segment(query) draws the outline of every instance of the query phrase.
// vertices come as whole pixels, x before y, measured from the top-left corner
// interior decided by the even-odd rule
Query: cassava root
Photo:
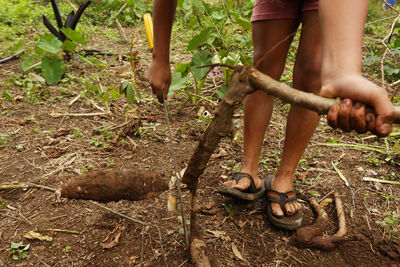
[[[298,228],[295,235],[291,238],[291,243],[301,248],[316,248],[325,250],[329,250],[334,248],[341,243],[348,240],[353,240],[357,237],[345,237],[347,231],[346,226],[345,215],[343,209],[342,202],[338,193],[336,191],[334,194],[339,227],[338,231],[333,235],[322,235],[325,230],[328,220],[328,216],[324,209],[321,207],[313,197],[309,199],[310,205],[317,214],[317,218],[313,224],[306,226]]]

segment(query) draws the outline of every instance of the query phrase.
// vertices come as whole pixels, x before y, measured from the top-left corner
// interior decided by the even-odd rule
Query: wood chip
[[[49,242],[53,241],[53,238],[49,236],[43,235],[42,235],[39,233],[32,231],[30,231],[28,232],[22,237],[33,240],[49,241]]]

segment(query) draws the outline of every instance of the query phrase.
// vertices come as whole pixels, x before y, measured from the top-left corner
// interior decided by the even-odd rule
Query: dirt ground
[[[326,140],[339,140],[344,143],[375,145],[376,137],[362,139],[354,133],[344,133],[330,129],[323,117],[299,166],[295,187],[304,206],[305,217],[304,224],[310,223],[315,219],[307,201],[313,195],[319,200],[332,196],[333,191],[339,192],[344,204],[349,235],[363,236],[360,240],[346,242],[329,252],[312,249],[300,249],[291,245],[289,240],[293,232],[279,230],[270,225],[265,216],[265,200],[242,202],[219,195],[215,189],[240,167],[243,143],[242,124],[243,111],[239,110],[233,119],[238,130],[235,139],[223,139],[200,179],[198,220],[205,240],[212,251],[219,266],[400,266],[400,252],[399,233],[388,233],[397,226],[395,221],[385,227],[376,222],[388,218],[386,211],[399,213],[400,186],[362,181],[363,177],[381,178],[393,174],[398,178],[398,168],[383,162],[385,157],[367,150],[339,146],[335,147],[320,144],[332,144]],[[151,92],[145,78],[150,56],[144,40],[138,39],[137,46],[139,53],[136,79],[142,94],[142,103],[133,105],[128,118],[135,123],[129,125],[130,133],[126,143],[115,141],[127,127],[124,123],[126,102],[121,99],[110,104],[111,114],[96,116],[55,116],[54,114],[92,113],[101,112],[86,99],[69,104],[85,88],[81,80],[69,76],[69,81],[52,87],[42,85],[39,104],[30,104],[22,86],[13,83],[12,96],[18,100],[14,103],[2,101],[0,120],[0,184],[15,182],[28,182],[56,188],[74,176],[89,170],[108,169],[127,169],[159,173],[163,179],[169,180],[174,173],[167,128],[163,107],[151,98]],[[152,198],[135,202],[125,200],[104,204],[109,208],[154,226],[145,226],[130,221],[103,209],[85,200],[58,200],[53,193],[44,189],[30,189],[0,190],[1,205],[0,212],[0,266],[142,266],[191,266],[182,236],[178,210],[170,213],[167,208],[168,191]],[[197,104],[188,104],[184,95],[175,95],[168,103],[173,138],[179,169],[184,168],[193,153],[199,138],[208,125],[207,113],[198,113],[201,108],[213,113],[216,102],[205,100]],[[273,174],[279,162],[279,154],[283,145],[287,106],[277,101],[271,124],[266,133],[259,170],[262,177]],[[98,74],[103,86],[117,85],[119,80],[130,72],[130,64],[121,57],[128,53],[126,44],[119,43],[107,48],[117,52],[116,56],[102,57],[107,63],[106,69],[75,63],[66,70],[77,77]],[[5,81],[14,79],[21,72],[19,60],[0,66],[0,78]],[[29,244],[28,258],[14,261],[10,255],[10,242]],[[330,220],[327,233],[331,234],[337,231],[337,220],[334,205],[326,207]],[[29,240],[23,237],[26,233],[36,229],[40,234],[52,237],[52,241]],[[213,94],[222,77],[215,77],[208,81],[204,95]],[[350,188],[346,187],[331,164],[338,161],[338,167],[350,183]],[[184,206],[188,215],[190,193],[183,189]],[[368,159],[374,156],[381,161],[375,166],[368,163]],[[104,49],[101,42],[92,41],[94,48]]]

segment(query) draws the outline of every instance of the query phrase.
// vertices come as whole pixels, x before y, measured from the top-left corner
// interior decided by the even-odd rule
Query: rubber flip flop
[[[281,193],[271,189],[271,183],[274,178],[273,176],[269,176],[267,182],[266,188],[267,206],[267,218],[269,222],[278,228],[285,230],[294,230],[300,227],[302,223],[303,217],[303,211],[301,210],[297,211],[294,215],[286,215],[286,210],[284,206],[287,203],[293,201],[297,199],[296,194],[292,191]],[[278,203],[281,207],[285,215],[283,216],[277,216],[272,213],[271,201]]]
[[[261,180],[261,187],[257,190],[252,176],[246,173],[238,172],[233,175],[233,179],[238,183],[241,179],[246,178],[250,180],[250,187],[243,191],[226,186],[222,186],[218,187],[217,192],[223,195],[249,201],[255,200],[263,196],[265,192],[265,184],[264,180]]]

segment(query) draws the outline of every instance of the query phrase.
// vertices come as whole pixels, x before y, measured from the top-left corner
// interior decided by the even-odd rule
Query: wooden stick
[[[307,93],[290,87],[273,79],[267,75],[262,73],[253,67],[245,67],[250,69],[250,73],[249,77],[251,85],[256,89],[262,90],[270,95],[275,96],[286,102],[300,106],[314,111],[320,114],[327,114],[331,106],[340,102],[339,100],[335,99],[331,99],[318,96],[311,93]],[[393,121],[395,123],[400,123],[400,107],[395,107],[395,111]]]
[[[60,117],[64,116],[77,117],[94,116],[97,116],[106,115],[108,114],[104,112],[98,113],[56,113],[52,112],[54,113],[49,114],[50,116],[55,117]]]
[[[25,52],[25,50],[20,50],[19,52],[15,53],[15,54],[5,58],[1,59],[0,60],[0,64],[4,64],[5,63],[13,60],[19,58],[19,56]]]
[[[47,229],[35,229],[36,232],[43,231],[47,231],[58,232],[72,234],[78,234],[81,232],[73,230],[56,229],[49,229],[45,228]]]

